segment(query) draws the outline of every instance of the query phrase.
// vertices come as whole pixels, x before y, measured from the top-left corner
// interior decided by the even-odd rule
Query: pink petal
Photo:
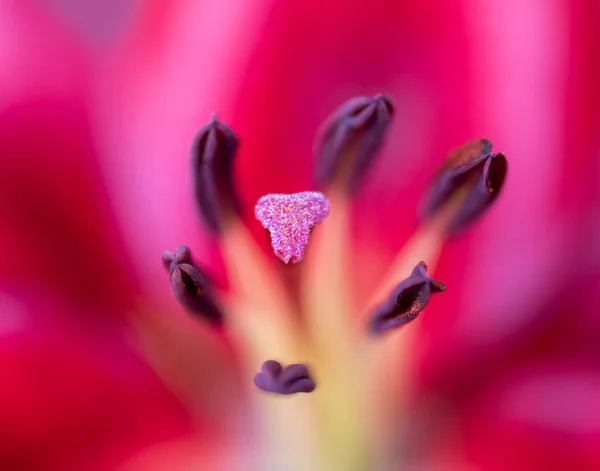
[[[600,384],[597,373],[597,366],[590,369],[583,364],[558,363],[542,365],[522,371],[520,375],[511,375],[490,395],[477,402],[470,413],[465,437],[466,451],[478,467],[488,470],[567,470],[571,469],[586,470],[598,469],[600,461],[597,451],[600,441],[600,413],[597,398],[600,393]]]
[[[145,274],[148,292],[161,293],[164,287],[164,274],[154,258],[166,248],[186,243],[202,264],[213,270],[220,268],[220,262],[208,232],[202,226],[192,196],[190,168],[190,153],[192,140],[197,130],[209,121],[214,111],[226,123],[230,123],[234,103],[233,99],[242,83],[249,52],[255,45],[267,11],[268,1],[261,9],[251,2],[199,2],[190,0],[178,2],[158,2],[144,11],[140,18],[139,27],[122,47],[107,55],[97,65],[93,100],[96,128],[99,136],[102,172],[106,176],[108,189],[113,198],[119,226],[123,229],[128,242],[128,248]]]
[[[477,38],[475,55],[479,95],[476,112],[480,117],[477,134],[486,134],[509,158],[509,172],[504,193],[485,219],[460,240],[448,246],[436,275],[448,282],[447,305],[433,308],[423,324],[428,331],[428,350],[424,353],[440,373],[450,377],[452,368],[465,369],[472,359],[502,356],[519,344],[525,344],[554,317],[567,310],[564,305],[558,308],[556,298],[570,299],[570,309],[577,311],[584,301],[573,302],[574,279],[580,280],[582,260],[588,259],[596,243],[582,242],[583,227],[592,214],[597,183],[597,133],[600,123],[598,90],[590,84],[600,73],[593,60],[593,49],[598,39],[595,27],[597,20],[590,7],[566,2],[527,2],[511,1],[468,10]],[[577,337],[562,335],[562,342],[577,342]]]
[[[136,278],[119,237],[97,163],[97,151],[85,103],[86,75],[81,58],[73,46],[41,18],[12,2],[7,10],[10,20],[2,13],[0,21],[8,27],[0,27],[0,56],[5,66],[0,73],[0,146],[3,152],[0,161],[0,245],[4,246],[0,283],[25,286],[31,290],[48,289],[80,302],[89,313],[100,307],[110,312],[130,301]],[[19,44],[19,49],[5,47],[9,44]]]

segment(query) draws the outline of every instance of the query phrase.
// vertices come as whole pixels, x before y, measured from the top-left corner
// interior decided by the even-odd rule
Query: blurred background
[[[184,242],[216,279],[226,282],[218,245],[199,221],[192,197],[189,151],[194,132],[215,112],[241,136],[236,175],[248,226],[262,244],[269,244],[253,215],[254,202],[265,193],[312,190],[314,135],[323,119],[342,102],[356,95],[390,94],[397,109],[384,151],[354,203],[352,232],[354,260],[348,264],[359,300],[367,299],[392,258],[418,226],[416,208],[432,176],[451,148],[484,136],[509,158],[509,172],[503,194],[487,215],[466,233],[447,243],[434,276],[450,287],[419,322],[411,367],[410,406],[397,420],[411,431],[389,469],[444,470],[600,470],[600,313],[596,304],[600,285],[599,213],[600,87],[600,3],[596,0],[79,0],[0,0],[0,469],[10,471],[251,469],[235,461],[249,452],[238,436],[250,414],[238,360],[225,336],[186,315],[174,299],[158,256]]]

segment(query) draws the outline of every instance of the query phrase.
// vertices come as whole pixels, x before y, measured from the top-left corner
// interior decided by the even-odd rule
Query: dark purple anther
[[[329,186],[333,183],[340,184],[349,192],[354,192],[358,187],[381,145],[386,131],[391,121],[394,109],[390,98],[384,95],[377,95],[373,97],[360,97],[351,99],[335,111],[322,126],[319,136],[316,149],[317,158],[316,169],[316,176],[317,184],[322,188]]]
[[[162,255],[162,262],[171,275],[171,281],[173,293],[177,299],[190,313],[203,318],[214,324],[221,324],[223,320],[223,314],[213,298],[208,280],[196,266],[192,260],[190,249],[185,246],[179,246],[175,254],[167,249]]]
[[[232,129],[218,120],[214,115],[212,122],[199,130],[194,139],[192,150],[192,170],[194,181],[194,188],[196,200],[202,216],[209,227],[217,234],[221,231],[227,219],[239,215],[240,211],[240,205],[233,181],[234,176],[233,165],[238,145],[238,139]]]
[[[448,158],[432,184],[423,208],[423,217],[428,218],[432,216],[462,190],[466,193],[448,228],[448,233],[453,234],[459,232],[485,212],[498,196],[503,186],[507,170],[507,161],[505,156],[501,153],[492,154],[492,143],[484,138],[467,144],[458,149]]]
[[[259,373],[255,375],[254,380],[255,385],[260,389],[267,392],[284,395],[294,394],[303,392],[306,393],[312,392],[316,387],[316,383],[311,377],[308,368],[302,364],[293,364],[283,368],[279,362],[272,360],[266,360],[263,364]]]
[[[414,320],[425,307],[429,301],[433,293],[442,292],[446,290],[446,286],[442,283],[435,281],[428,274],[425,262],[419,262],[412,272],[410,277],[401,282],[394,290],[386,301],[377,308],[371,317],[369,323],[369,330],[375,334],[381,334],[385,332],[402,326]]]

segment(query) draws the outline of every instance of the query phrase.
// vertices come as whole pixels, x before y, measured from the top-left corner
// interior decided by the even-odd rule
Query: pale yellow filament
[[[261,363],[268,359],[275,359],[283,363],[298,362],[302,343],[295,313],[289,298],[270,261],[266,259],[249,232],[239,220],[231,223],[222,238],[222,249],[231,286],[231,295],[226,296],[227,325],[244,344],[246,352],[251,355],[252,361]]]
[[[371,398],[371,421],[370,426],[372,442],[371,446],[383,454],[390,444],[386,443],[393,435],[392,430],[397,427],[396,423],[397,417],[393,412],[405,409],[407,388],[407,383],[410,379],[410,366],[413,362],[414,345],[417,327],[412,323],[382,336],[365,336],[361,350],[361,357],[365,381],[368,390],[366,395]],[[423,261],[427,264],[429,274],[432,278],[447,235],[447,229],[458,209],[466,196],[466,192],[461,192],[415,233],[398,254],[378,286],[364,311],[366,315],[361,324],[364,328],[369,315],[375,306],[384,301],[398,284],[408,277],[418,262]]]
[[[262,362],[272,359],[280,362],[284,367],[292,363],[310,363],[306,350],[307,340],[303,338],[290,300],[270,261],[264,257],[256,243],[239,220],[229,226],[222,238],[222,249],[233,293],[226,298],[226,305],[228,329],[240,347],[245,366],[244,370],[249,375],[244,379],[249,384],[257,415],[262,426],[261,457],[265,461],[258,464],[261,471],[303,471],[311,468],[317,460],[316,438],[314,434],[316,427],[311,395],[288,397],[278,397],[260,391],[252,385],[253,377],[260,369]]]
[[[344,192],[335,188],[327,194],[331,207],[329,218],[315,229],[304,263],[301,290],[302,305],[318,361],[318,389],[314,394],[319,406],[319,416],[322,420],[321,432],[323,449],[329,461],[325,461],[325,469],[361,470],[368,466],[367,441],[364,436],[364,413],[360,377],[357,373],[356,340],[353,336],[351,321],[353,306],[351,282],[348,271],[351,240],[349,228],[349,201]]]

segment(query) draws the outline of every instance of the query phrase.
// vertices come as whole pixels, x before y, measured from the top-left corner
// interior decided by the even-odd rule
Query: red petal
[[[8,48],[0,51],[5,66],[2,71],[0,98],[0,146],[2,153],[0,164],[0,245],[4,248],[0,282],[26,286],[31,290],[42,288],[53,290],[67,298],[79,301],[90,312],[101,308],[107,313],[123,309],[131,299],[135,278],[127,254],[123,249],[97,163],[97,147],[90,124],[85,95],[88,75],[76,50],[45,22],[29,12],[15,7],[9,28],[0,30],[0,43],[19,44],[19,51]]]
[[[181,436],[191,432],[190,419],[181,405],[166,389],[157,376],[125,346],[123,336],[118,330],[97,328],[94,338],[68,320],[74,315],[67,306],[47,298],[25,304],[15,300],[9,305],[7,295],[2,294],[3,316],[12,316],[12,332],[0,332],[0,361],[2,368],[0,387],[0,469],[73,471],[114,469],[114,465],[143,448],[161,440]]]

